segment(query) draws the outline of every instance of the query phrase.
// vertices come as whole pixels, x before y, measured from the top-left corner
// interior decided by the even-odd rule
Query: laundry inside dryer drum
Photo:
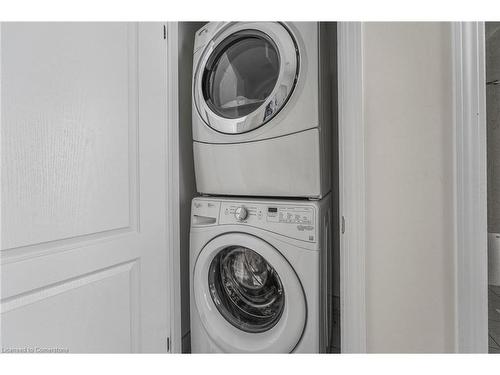
[[[276,271],[264,258],[254,251],[244,247],[236,246],[231,246],[219,252],[212,261],[209,270],[209,288],[212,299],[221,315],[234,326],[244,331],[252,333],[259,333],[271,329],[279,320],[283,312],[285,299],[282,283]]]
[[[256,30],[244,30],[233,34],[220,43],[212,53],[205,67],[202,84],[204,99],[212,111],[222,117],[232,119],[244,117],[259,108],[271,94],[279,77],[280,69],[280,60],[277,48],[272,40],[265,34]]]

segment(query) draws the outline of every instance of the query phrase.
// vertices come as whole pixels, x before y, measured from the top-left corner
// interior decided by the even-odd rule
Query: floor
[[[489,328],[489,353],[500,353],[500,286],[489,285],[488,290],[489,317],[488,322]]]

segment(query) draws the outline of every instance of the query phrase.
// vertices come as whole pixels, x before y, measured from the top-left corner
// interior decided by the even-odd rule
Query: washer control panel
[[[286,223],[293,224],[299,224],[312,225],[313,221],[313,211],[312,207],[275,207],[269,206],[267,209],[267,221],[272,222]]]
[[[315,207],[304,205],[273,204],[253,203],[254,202],[243,203],[227,201],[222,201],[219,224],[245,224],[251,226],[256,227],[289,237],[309,242],[316,242],[317,236],[315,218]]]

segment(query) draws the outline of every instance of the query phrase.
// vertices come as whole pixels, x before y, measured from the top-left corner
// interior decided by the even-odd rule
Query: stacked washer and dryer
[[[332,123],[330,43],[334,43],[326,25],[320,23],[238,22],[214,22],[206,25],[195,34],[192,96],[193,145],[197,191],[202,195],[192,201],[190,241],[191,313],[191,352],[327,352],[332,339],[331,268],[331,232],[332,228],[331,177]]]

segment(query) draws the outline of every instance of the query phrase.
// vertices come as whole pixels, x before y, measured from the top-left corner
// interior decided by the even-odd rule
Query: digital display
[[[268,207],[268,212],[271,213],[277,213],[277,207]]]

